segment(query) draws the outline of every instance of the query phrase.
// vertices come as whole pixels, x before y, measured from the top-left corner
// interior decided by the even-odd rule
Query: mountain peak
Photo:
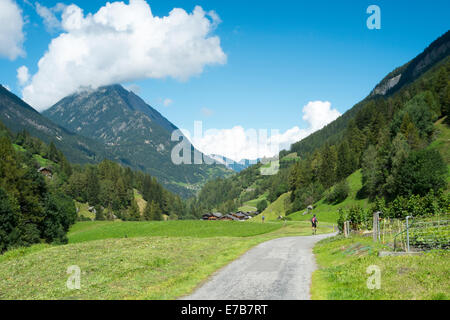
[[[159,179],[169,190],[182,194],[186,192],[184,185],[188,185],[189,195],[206,180],[216,175],[223,176],[230,172],[222,165],[190,165],[176,166],[171,159],[171,151],[177,142],[171,140],[172,131],[178,128],[170,122],[157,111],[132,92],[127,90],[120,85],[114,85],[104,86],[94,90],[84,90],[62,99],[43,114],[60,125],[81,135],[92,138],[106,145],[108,151],[115,155],[115,160],[136,169],[148,172]]]

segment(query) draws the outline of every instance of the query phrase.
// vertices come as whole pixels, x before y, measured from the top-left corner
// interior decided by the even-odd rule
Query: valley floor
[[[85,222],[76,224],[69,234],[69,244],[59,246],[39,245],[10,251],[0,257],[0,299],[175,299],[190,293],[201,283],[216,271],[237,258],[253,247],[268,240],[289,236],[310,235],[311,231],[310,224],[301,222],[278,223],[274,222],[261,224],[241,222],[201,221],[175,221],[173,222]],[[81,269],[81,288],[77,290],[68,289],[66,285],[69,276],[67,268],[75,265]],[[332,230],[330,226],[321,225],[318,233],[326,233]]]

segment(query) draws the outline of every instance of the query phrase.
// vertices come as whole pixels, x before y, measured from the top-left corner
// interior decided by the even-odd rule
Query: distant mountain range
[[[256,164],[261,161],[260,160],[260,159],[253,160],[243,159],[239,161],[238,162],[226,157],[219,155],[213,154],[209,155],[209,156],[217,162],[223,164],[228,168],[236,172],[239,172],[243,170],[252,165]]]
[[[171,161],[171,151],[178,141],[171,141],[172,132],[178,128],[134,93],[125,89],[120,85],[103,86],[95,90],[84,90],[64,98],[43,113],[47,118],[70,131],[84,137],[88,137],[103,145],[108,155],[112,155],[112,159],[133,168],[147,172],[156,177],[165,186],[170,190],[187,197],[192,195],[200,188],[203,183],[212,178],[226,176],[232,173],[230,169],[219,163],[209,165],[205,164],[177,165]],[[191,152],[200,152],[193,148]]]

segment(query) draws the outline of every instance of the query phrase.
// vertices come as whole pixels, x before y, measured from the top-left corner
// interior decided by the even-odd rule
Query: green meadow
[[[0,256],[0,299],[175,299],[188,294],[205,281],[217,270],[234,260],[254,246],[265,241],[286,236],[311,235],[310,223],[302,222],[274,222],[258,223],[223,221],[172,221],[150,222],[116,222],[99,221],[95,222],[79,222],[72,227],[69,233],[69,245],[54,245],[40,244],[29,247],[11,250]],[[81,268],[81,290],[71,290],[66,287],[68,277],[67,268],[74,265]],[[326,233],[332,230],[326,226],[321,226],[317,233]]]
[[[69,243],[74,243],[113,238],[152,237],[156,236],[175,237],[193,237],[197,238],[220,237],[247,237],[267,233],[275,230],[281,227],[281,224],[250,224],[239,221],[223,221],[180,220],[176,221],[123,222],[119,221],[114,222],[108,221],[80,222],[73,226],[68,233]]]

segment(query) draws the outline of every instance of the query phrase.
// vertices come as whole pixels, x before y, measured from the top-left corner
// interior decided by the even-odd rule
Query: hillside
[[[436,138],[429,146],[430,150],[435,149],[439,151],[447,164],[448,169],[447,182],[447,192],[450,192],[450,125],[444,122],[447,120],[443,118],[435,123],[436,134]]]
[[[92,138],[98,142],[104,144],[109,153],[113,155],[112,160],[119,162],[136,170],[141,170],[150,174],[158,179],[168,189],[185,197],[191,196],[209,179],[226,176],[233,172],[221,164],[192,164],[182,165],[175,165],[171,158],[172,149],[179,142],[171,140],[172,132],[178,128],[170,122],[157,111],[132,92],[125,89],[119,85],[112,85],[92,90],[82,91],[64,98],[43,113],[48,118],[69,130],[81,135]],[[192,154],[199,152],[193,148]]]
[[[298,211],[288,215],[289,219],[297,221],[306,221],[311,219],[312,214],[316,214],[319,221],[330,222],[335,224],[338,218],[338,213],[339,209],[348,209],[353,206],[359,205],[367,209],[368,203],[368,199],[357,199],[357,195],[358,191],[362,188],[362,177],[361,172],[362,171],[358,170],[346,178],[350,188],[349,196],[342,202],[338,204],[331,204],[327,203],[325,197],[324,197],[312,205],[314,208],[310,214],[303,215],[305,210]]]
[[[24,130],[32,135],[42,140],[48,144],[53,141],[57,148],[62,151],[69,161],[76,163],[92,163],[100,161],[111,156],[105,148],[103,144],[86,137],[76,134],[58,125],[41,115],[34,109],[4,87],[0,85],[0,121],[10,129],[14,134]]]
[[[412,60],[391,72],[377,85],[367,97],[348,110],[340,117],[326,126],[291,146],[290,152],[296,152],[300,155],[304,155],[310,153],[328,143],[332,144],[337,142],[342,136],[350,120],[355,118],[360,111],[371,102],[384,98],[391,97],[421,77],[428,71],[448,58],[450,51],[450,30],[434,41],[420,54]]]
[[[227,179],[209,183],[200,191],[199,200],[215,208],[244,207],[247,202],[266,194],[270,205],[266,212],[270,218],[277,211],[292,214],[290,218],[304,220],[300,213],[309,205],[314,205],[324,221],[337,221],[336,213],[341,206],[347,208],[353,205],[365,206],[379,197],[388,204],[397,199],[401,200],[413,196],[425,197],[431,191],[435,196],[442,190],[448,189],[448,142],[446,137],[450,100],[450,31],[433,42],[418,56],[391,72],[361,101],[336,120],[304,139],[292,145],[291,150],[280,151],[280,169],[276,175],[264,176],[259,173],[260,164],[254,165]],[[347,188],[348,195],[340,206],[326,204],[324,199],[333,190],[338,189],[341,193]],[[283,195],[283,205],[278,200]],[[357,191],[359,200],[355,199]],[[290,191],[290,197],[285,196]]]
[[[339,209],[348,209],[355,206],[360,206],[363,208],[368,208],[369,204],[368,198],[359,199],[357,195],[363,186],[362,181],[362,175],[361,170],[357,170],[345,179],[350,187],[348,197],[343,201],[337,204],[331,204],[326,202],[326,195],[312,205],[314,208],[310,214],[302,214],[307,210],[300,210],[292,213],[288,213],[289,209],[289,201],[290,193],[286,193],[282,195],[275,201],[269,205],[263,213],[267,221],[276,220],[280,215],[285,217],[286,213],[289,221],[309,221],[314,213],[320,221],[331,223],[336,223]],[[450,126],[445,123],[445,119],[441,119],[434,124],[435,130],[435,140],[427,147],[431,150],[438,150],[442,155],[447,164],[448,170],[447,178],[448,186],[446,192],[450,192]],[[247,204],[256,204],[257,200],[245,202]],[[256,221],[261,221],[261,215],[253,219]]]

